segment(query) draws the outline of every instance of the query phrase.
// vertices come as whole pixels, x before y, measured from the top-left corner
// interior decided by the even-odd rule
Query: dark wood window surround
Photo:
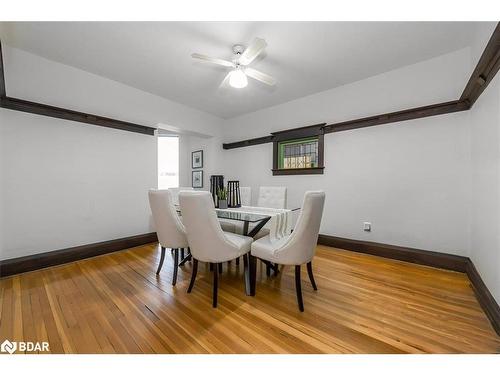
[[[272,171],[273,175],[295,175],[318,174],[323,174],[324,168],[324,133],[323,128],[326,123],[323,123],[289,130],[272,133],[273,139],[273,166]],[[279,147],[281,142],[307,138],[318,137],[318,167],[286,169],[279,168]]]

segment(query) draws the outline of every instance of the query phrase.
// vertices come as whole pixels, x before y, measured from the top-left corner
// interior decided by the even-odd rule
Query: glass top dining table
[[[246,206],[235,208],[216,208],[217,218],[221,220],[231,220],[243,222],[243,236],[254,237],[265,224],[271,219],[272,215],[260,211],[270,210],[272,214],[272,208],[267,208]],[[248,223],[257,223],[249,233],[248,229]],[[174,206],[180,215],[181,210],[179,205]],[[290,209],[291,212],[300,210],[300,207]]]
[[[267,214],[263,212],[251,212],[258,210],[258,207],[244,206],[243,207],[235,208],[221,209],[217,208],[215,209],[218,219],[222,219],[239,221],[251,223],[256,223],[265,220],[266,222],[270,219],[272,215]],[[176,204],[176,209],[178,213],[181,213],[180,206]],[[300,208],[294,208],[289,211],[296,211],[300,210]]]

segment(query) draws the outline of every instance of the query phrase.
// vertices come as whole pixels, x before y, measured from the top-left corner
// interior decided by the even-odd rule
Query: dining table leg
[[[255,296],[256,286],[256,267],[257,263],[256,260],[257,258],[253,256],[249,253],[248,253],[243,256],[244,262],[245,289],[246,295],[251,296]]]
[[[249,257],[249,253],[243,255],[244,267],[245,290],[245,294],[249,296],[251,296],[251,287],[250,274],[248,258]]]
[[[248,255],[249,257],[249,273],[250,278],[249,282],[250,286],[250,294],[248,295],[255,296],[256,290],[256,275],[257,269],[256,271],[257,265],[257,258],[249,253]]]
[[[256,277],[254,268],[256,264],[255,259],[249,252],[243,256],[244,262],[245,287],[246,295],[251,296],[255,296],[255,281]],[[249,234],[249,222],[245,220],[243,228],[243,235],[248,236]],[[254,266],[252,269],[252,258],[254,259],[253,264],[254,262]]]

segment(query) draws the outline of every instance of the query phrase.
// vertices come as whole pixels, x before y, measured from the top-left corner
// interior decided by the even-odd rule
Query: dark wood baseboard
[[[3,277],[48,267],[67,263],[87,258],[105,254],[138,246],[157,241],[157,237],[156,232],[138,235],[107,241],[85,245],[27,256],[0,261],[0,277]]]
[[[428,266],[461,272],[465,273],[469,259],[467,257],[443,253],[439,252],[429,251],[399,246],[380,243],[350,239],[320,234],[318,240],[318,244],[369,254]]]
[[[485,312],[497,334],[500,336],[500,307],[496,300],[490,292],[477,270],[470,258],[467,267],[466,272],[471,282],[472,287],[481,306]]]
[[[470,279],[472,287],[480,303],[496,332],[500,337],[500,307],[488,289],[471,260],[467,257],[386,244],[366,241],[356,240],[320,234],[318,240],[318,244],[363,253],[439,268],[466,273]],[[156,232],[144,234],[91,244],[0,261],[0,277],[4,277],[88,258],[113,252],[123,250],[153,242],[157,242]]]
[[[471,283],[471,285],[481,306],[485,312],[497,334],[500,336],[500,309],[499,305],[490,292],[481,277],[470,258],[456,255],[392,245],[366,241],[350,239],[320,234],[318,238],[318,244],[388,258],[439,268],[466,273]]]

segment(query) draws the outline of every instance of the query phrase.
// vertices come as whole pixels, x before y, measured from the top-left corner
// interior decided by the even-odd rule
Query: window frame
[[[273,176],[280,175],[297,175],[320,174],[324,174],[324,133],[323,128],[324,124],[320,124],[279,132],[272,133],[273,137],[273,165],[272,172]],[[316,167],[302,168],[280,168],[281,154],[280,148],[282,143],[296,141],[298,142],[302,140],[312,139],[317,137],[318,143],[318,159]]]

